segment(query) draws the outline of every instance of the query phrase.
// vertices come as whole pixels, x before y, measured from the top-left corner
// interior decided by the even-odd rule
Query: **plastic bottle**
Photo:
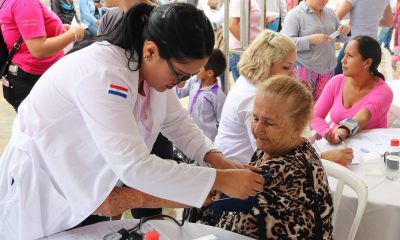
[[[399,139],[392,139],[391,141],[391,145],[385,153],[384,155],[384,159],[386,166],[389,171],[398,171],[399,169],[400,158],[400,154]],[[396,180],[399,178],[396,176],[388,176],[387,178],[391,180]]]

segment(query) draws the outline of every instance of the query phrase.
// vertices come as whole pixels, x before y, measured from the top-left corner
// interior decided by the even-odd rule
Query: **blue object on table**
[[[213,203],[209,205],[209,209],[220,212],[249,212],[257,203],[257,197],[258,193],[256,196],[250,197],[244,200],[235,198],[232,198],[224,194],[223,193],[219,200],[214,201]],[[264,174],[263,174],[265,181],[266,183],[272,175],[270,173],[266,173]]]

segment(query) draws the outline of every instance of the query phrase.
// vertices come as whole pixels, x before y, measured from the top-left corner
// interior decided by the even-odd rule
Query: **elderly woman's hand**
[[[337,148],[331,149],[321,153],[321,158],[324,159],[338,163],[342,163],[346,165],[352,162],[352,160],[354,157],[352,148],[339,147]]]

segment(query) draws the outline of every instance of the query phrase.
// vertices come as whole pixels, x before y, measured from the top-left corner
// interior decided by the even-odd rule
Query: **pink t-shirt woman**
[[[10,52],[15,42],[17,42],[20,36],[22,36],[24,42],[21,44],[21,48],[17,51],[12,60],[12,62],[19,66],[23,70],[28,73],[38,75],[42,74],[53,64],[64,55],[62,50],[49,57],[39,59],[32,56],[27,47],[25,41],[31,39],[39,37],[46,37],[48,38],[58,36],[64,32],[63,25],[61,21],[56,14],[51,11],[38,0],[6,0],[0,12],[0,17],[1,29],[9,52]]]
[[[363,129],[386,128],[387,126],[387,114],[393,99],[393,93],[389,86],[381,79],[379,79],[376,85],[370,91],[367,95],[351,107],[347,109],[343,106],[343,88],[346,77],[342,74],[335,76],[328,82],[314,107],[313,116],[311,124],[312,128],[322,137],[332,129],[325,120],[325,119],[329,112],[331,119],[334,125],[333,128],[340,124],[341,121],[347,118],[353,118],[358,111],[363,108],[367,109],[371,115],[371,119]]]

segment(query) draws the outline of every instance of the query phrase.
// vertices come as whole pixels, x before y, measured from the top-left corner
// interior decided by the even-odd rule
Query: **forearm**
[[[312,129],[316,132],[321,136],[323,137],[325,134],[331,130],[329,126],[326,122],[324,118],[320,117],[313,117],[311,124]]]
[[[230,31],[237,40],[240,41],[240,21],[236,20],[235,21],[236,17],[235,19],[231,20],[230,19],[229,28]]]
[[[183,204],[163,199],[147,194],[135,189],[127,187],[115,187],[107,198],[101,205],[93,214],[95,215],[114,216],[120,214],[129,209],[136,208],[158,208],[162,207],[175,208],[185,208],[192,207]]]
[[[384,27],[392,27],[393,25],[393,14],[390,6],[387,6],[381,19],[380,18],[379,26]]]
[[[26,41],[26,44],[30,53],[36,58],[40,59],[52,56],[62,50],[66,47],[71,43],[75,41],[75,35],[73,31],[69,30],[58,36],[50,38],[47,38],[43,37],[31,39]]]
[[[381,27],[392,27],[393,25],[393,18],[391,19],[387,19],[382,17],[380,20],[379,25]]]

